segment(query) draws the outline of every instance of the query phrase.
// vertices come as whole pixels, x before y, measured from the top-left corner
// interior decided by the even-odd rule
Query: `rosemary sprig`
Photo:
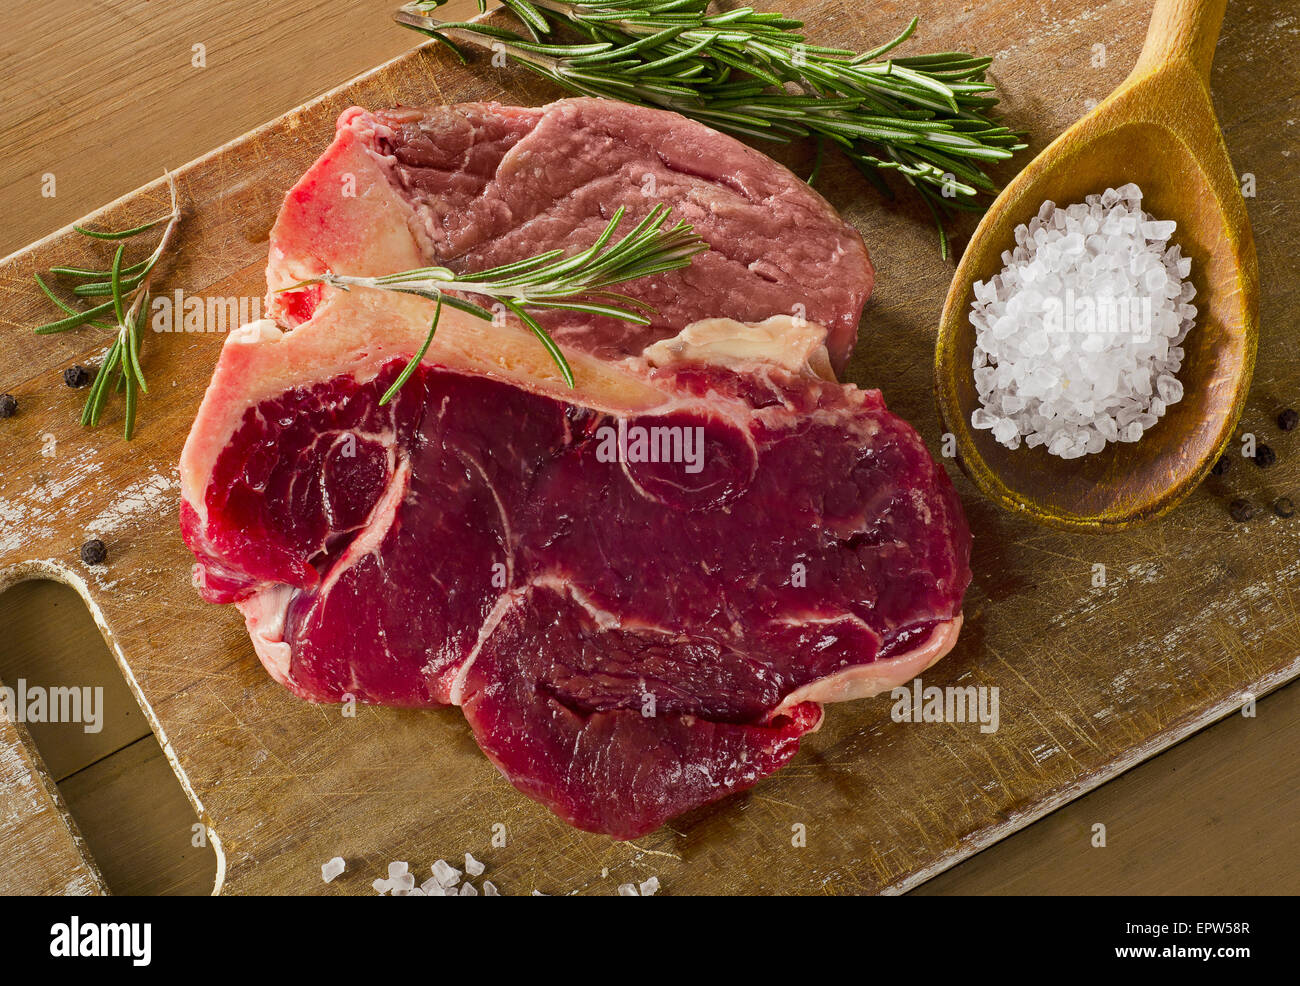
[[[375,288],[425,297],[437,303],[427,336],[422,345],[380,400],[381,406],[388,403],[417,368],[432,341],[444,306],[455,308],[489,322],[495,318],[492,312],[461,296],[473,295],[494,299],[526,325],[541,342],[570,387],[574,386],[573,373],[561,349],[527,309],[561,310],[621,319],[636,324],[648,326],[653,309],[638,300],[607,290],[617,284],[685,267],[696,254],[708,249],[708,244],[684,221],[665,229],[671,209],[658,203],[632,231],[611,244],[626,210],[620,206],[593,245],[567,258],[563,249],[552,250],[494,269],[459,275],[444,267],[432,266],[388,275],[368,277],[327,274],[280,289],[285,292],[320,283],[347,290],[354,287]]]
[[[997,102],[985,73],[992,59],[954,52],[884,59],[915,32],[916,19],[897,37],[863,54],[811,44],[801,32],[802,21],[745,8],[709,14],[709,0],[500,0],[521,23],[527,35],[489,24],[439,21],[424,14],[446,0],[414,0],[396,13],[397,22],[439,40],[465,59],[462,43],[495,50],[571,92],[670,109],[739,136],[784,142],[807,137],[835,145],[886,195],[892,194],[876,172],[893,170],[918,192],[934,216],[945,258],[949,249],[943,221],[954,211],[984,211],[980,195],[997,189],[983,169],[988,162],[1006,159],[1026,144],[989,113]],[[582,38],[582,44],[552,40],[558,32]]]
[[[38,274],[34,276],[39,287],[68,317],[35,327],[36,334],[54,334],[86,325],[113,333],[114,337],[104,355],[86,400],[80,420],[83,426],[97,426],[110,393],[124,391],[124,438],[133,438],[139,394],[149,392],[140,357],[141,340],[150,298],[150,286],[154,269],[168,247],[181,216],[176,185],[172,175],[167,173],[171,204],[171,213],[130,229],[121,231],[101,231],[73,225],[74,231],[91,238],[106,241],[120,241],[108,271],[62,266],[51,268],[52,275],[87,282],[74,286],[73,293],[76,297],[109,299],[81,311],[62,301]],[[155,228],[165,222],[166,226],[154,250],[145,260],[124,267],[126,240]],[[101,321],[101,317],[112,318],[112,324]],[[118,376],[111,387],[114,371]]]

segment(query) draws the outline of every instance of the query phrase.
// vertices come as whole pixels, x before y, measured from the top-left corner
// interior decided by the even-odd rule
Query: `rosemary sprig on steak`
[[[709,14],[709,0],[500,0],[522,23],[527,35],[488,24],[439,21],[425,15],[445,0],[415,0],[396,13],[397,22],[443,42],[465,60],[462,42],[497,51],[572,92],[673,110],[739,136],[783,142],[812,136],[822,143],[836,145],[886,196],[892,193],[877,172],[893,170],[918,192],[936,220],[945,257],[949,248],[943,222],[955,210],[983,212],[981,193],[997,192],[984,167],[1025,147],[1020,137],[989,114],[997,102],[985,73],[992,59],[956,52],[883,59],[914,33],[916,18],[900,35],[873,50],[862,53],[814,45],[800,32],[802,21],[745,8]],[[556,34],[583,38],[583,43],[564,43]]]
[[[375,288],[420,296],[437,302],[426,340],[379,402],[386,405],[419,365],[434,337],[444,304],[491,322],[495,314],[461,296],[472,295],[493,299],[527,326],[539,339],[571,388],[575,385],[572,371],[562,351],[527,309],[561,310],[611,317],[642,325],[650,325],[651,308],[638,300],[606,290],[614,285],[687,266],[693,256],[709,248],[707,243],[684,221],[665,229],[671,209],[659,203],[631,232],[610,245],[626,210],[620,206],[594,244],[567,259],[559,248],[514,263],[478,272],[458,274],[445,267],[432,266],[388,275],[367,277],[328,274],[280,289],[286,292],[322,282],[345,290],[355,287]]]
[[[67,316],[34,328],[37,334],[59,333],[86,325],[113,333],[114,337],[101,362],[83,408],[81,425],[97,426],[111,392],[122,391],[125,399],[124,436],[129,441],[134,433],[139,394],[149,392],[140,358],[142,335],[150,299],[150,287],[154,269],[168,247],[181,216],[175,179],[167,174],[172,210],[166,215],[128,230],[117,231],[93,230],[73,225],[76,232],[97,240],[120,242],[108,270],[63,266],[51,268],[52,275],[80,281],[71,291],[76,298],[108,299],[81,311],[56,296],[39,274],[33,275],[39,287]],[[126,241],[166,223],[154,250],[141,262],[125,264]]]

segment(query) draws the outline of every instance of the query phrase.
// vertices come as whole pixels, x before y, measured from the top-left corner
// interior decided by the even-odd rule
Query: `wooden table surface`
[[[275,4],[232,4],[209,0],[170,5],[134,0],[89,6],[65,0],[18,0],[0,40],[0,133],[9,152],[0,159],[0,255],[10,252],[138,186],[414,45],[419,39],[387,19],[397,0],[331,3],[320,0],[284,0]],[[1300,685],[1289,686],[1260,702],[1254,719],[1234,715],[926,884],[918,893],[1210,893],[1295,892],[1299,857]],[[111,823],[125,797],[152,798],[167,767],[142,718],[105,729],[95,744],[60,733],[35,739],[112,887],[127,892],[204,892],[211,887],[211,855],[178,838],[189,806],[180,797],[154,835]],[[114,684],[115,666],[101,657],[91,621],[68,613],[81,605],[70,590],[26,586],[0,595],[0,680],[42,675]],[[1299,30],[1282,0],[1276,1],[1276,31],[1293,35]],[[1032,3],[1047,31],[1058,22],[1049,0]],[[1107,825],[1107,849],[1092,847],[1093,825]],[[473,0],[453,0],[448,14],[473,12]],[[1277,140],[1296,146],[1295,136],[1282,132]],[[52,174],[57,194],[43,195]],[[206,64],[195,67],[197,45]],[[1233,0],[1227,18],[1244,4]]]

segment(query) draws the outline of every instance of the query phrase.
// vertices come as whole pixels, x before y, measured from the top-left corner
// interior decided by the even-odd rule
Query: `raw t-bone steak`
[[[583,321],[566,312],[541,318],[559,341],[604,357],[636,356],[649,343],[672,336],[697,319],[718,316],[754,323],[779,314],[802,316],[827,328],[827,348],[836,371],[842,368],[853,345],[863,305],[872,290],[873,272],[862,239],[821,196],[779,164],[737,141],[671,112],[634,107],[608,100],[577,98],[532,109],[489,103],[368,111],[353,107],[341,115],[333,144],[290,192],[271,235],[268,312],[286,327],[308,318],[320,296],[319,288],[277,294],[278,290],[324,273],[376,276],[438,263],[458,271],[489,269],[559,247],[590,246],[620,205],[627,209],[626,230],[659,202],[672,206],[674,217],[691,223],[712,248],[686,268],[619,287],[657,310],[652,325],[643,329],[595,316]]]
[[[571,350],[577,387],[569,390],[534,337],[511,325],[489,325],[448,309],[424,363],[388,407],[377,401],[426,334],[432,305],[422,299],[360,289],[326,294],[310,319],[288,333],[263,320],[230,335],[182,456],[182,532],[199,561],[207,600],[238,603],[266,670],[298,696],[323,703],[345,699],[417,707],[459,704],[481,748],[517,787],[574,825],[620,838],[637,837],[682,812],[752,785],[787,762],[821,719],[821,703],[870,695],[913,678],[954,645],[968,573],[969,533],[954,489],[910,426],[887,411],[879,393],[829,381],[809,369],[826,363],[821,328],[779,317],[755,326],[712,319],[617,365]]]

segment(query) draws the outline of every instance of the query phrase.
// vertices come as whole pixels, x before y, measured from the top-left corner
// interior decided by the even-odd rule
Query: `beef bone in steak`
[[[269,674],[305,700],[461,707],[480,747],[516,786],[576,827],[634,838],[682,812],[750,786],[794,757],[800,736],[821,724],[821,702],[868,696],[912,678],[954,645],[969,571],[969,534],[956,493],[911,427],[887,411],[879,393],[829,381],[811,372],[824,337],[818,327],[781,317],[754,326],[709,319],[621,364],[569,353],[578,386],[568,389],[536,340],[515,326],[486,324],[448,309],[422,365],[387,407],[377,401],[426,334],[432,306],[425,299],[361,289],[328,294],[309,321],[286,333],[264,320],[230,335],[182,455],[182,533],[199,561],[207,600],[237,603]]]
[[[282,293],[278,290],[324,273],[376,276],[438,263],[455,271],[485,270],[559,247],[584,248],[594,242],[618,206],[626,207],[625,231],[659,202],[672,207],[674,218],[689,221],[712,248],[686,268],[622,285],[618,290],[654,306],[653,322],[645,328],[596,316],[577,321],[570,312],[538,316],[559,342],[612,359],[638,355],[647,344],[676,334],[701,317],[719,316],[754,323],[779,314],[799,315],[827,328],[827,348],[836,371],[842,368],[854,343],[861,311],[873,285],[873,272],[862,238],[823,198],[783,167],[752,148],[674,113],[579,97],[532,109],[480,103],[372,112],[353,107],[340,116],[335,140],[287,196],[272,233],[268,274],[270,315],[289,327],[308,317],[322,293],[319,287]]]

